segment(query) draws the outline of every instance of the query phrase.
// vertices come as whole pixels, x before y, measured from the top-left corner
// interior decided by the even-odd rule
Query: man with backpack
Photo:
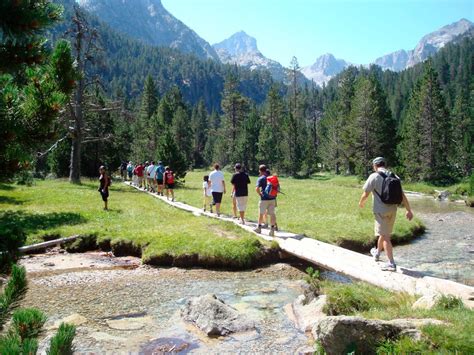
[[[260,195],[259,208],[259,213],[258,226],[253,230],[257,233],[261,233],[261,229],[264,222],[264,217],[266,213],[270,218],[270,224],[271,226],[269,235],[273,237],[275,235],[276,225],[276,216],[275,212],[276,202],[276,198],[278,194],[280,188],[278,178],[276,175],[266,176],[267,167],[264,165],[260,165],[259,170],[259,177],[257,181],[256,188],[256,193]]]
[[[144,188],[144,169],[145,171],[144,165],[140,163],[140,164],[137,165],[134,170],[134,174],[137,176],[137,183],[139,188]]]
[[[165,167],[163,165],[162,161],[159,161],[157,166],[156,168],[156,172],[155,176],[158,189],[158,195],[159,195],[163,196],[164,180]]]
[[[406,218],[412,221],[413,215],[410,205],[406,196],[403,191],[400,179],[393,173],[386,169],[386,160],[382,157],[378,157],[373,160],[373,168],[374,172],[369,177],[363,187],[364,192],[362,194],[359,203],[359,207],[363,208],[371,192],[373,193],[373,211],[375,219],[375,235],[378,237],[377,248],[372,248],[371,253],[375,261],[378,261],[382,250],[385,250],[389,262],[381,269],[385,271],[396,271],[396,265],[393,256],[393,249],[391,241],[391,236],[396,217],[397,209],[398,205],[403,204],[406,209]]]
[[[231,183],[233,186],[233,195],[235,199],[236,203],[236,207],[239,212],[240,217],[241,221],[241,224],[245,225],[245,213],[247,205],[248,195],[248,185],[251,182],[248,174],[242,171],[242,167],[240,163],[236,163],[234,169],[235,167],[235,173],[231,179]]]
[[[170,167],[166,166],[165,168],[164,179],[165,186],[167,191],[166,190],[167,196],[167,200],[169,200],[169,196],[171,192],[171,201],[174,202],[174,194],[175,178],[174,174]]]
[[[129,161],[129,162],[126,169],[127,170],[128,180],[132,181],[133,175],[134,167],[131,161]]]

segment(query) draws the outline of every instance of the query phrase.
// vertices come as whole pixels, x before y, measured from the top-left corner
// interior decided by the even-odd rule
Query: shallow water
[[[458,203],[443,201],[438,201],[433,198],[410,196],[409,198],[414,212],[425,224],[427,229],[425,234],[409,244],[395,247],[394,254],[397,264],[419,271],[432,276],[450,279],[474,286],[474,209]],[[404,213],[400,209],[398,213]]]
[[[49,335],[54,331],[54,324],[71,315],[73,320],[80,323],[76,340],[76,352],[81,353],[96,353],[104,351],[115,353],[139,353],[150,354],[157,350],[179,349],[192,353],[224,353],[228,352],[295,353],[309,344],[307,337],[292,324],[283,311],[284,305],[292,302],[302,291],[302,272],[283,263],[259,270],[244,272],[225,272],[202,270],[160,269],[141,267],[131,270],[89,270],[50,274],[42,272],[30,274],[30,288],[23,306],[41,308],[48,316]],[[187,298],[212,293],[257,322],[257,331],[234,335],[219,339],[210,339],[193,326],[182,322],[179,316],[179,310]]]

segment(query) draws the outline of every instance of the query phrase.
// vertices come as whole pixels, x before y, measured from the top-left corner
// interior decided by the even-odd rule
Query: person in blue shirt
[[[269,235],[273,237],[275,233],[276,217],[275,211],[276,203],[276,197],[270,196],[264,193],[265,189],[267,185],[267,174],[266,176],[267,168],[265,165],[260,165],[259,170],[259,176],[256,185],[256,193],[260,196],[259,207],[259,213],[258,226],[253,230],[257,233],[261,233],[261,229],[263,225],[265,216],[266,213],[270,218],[270,222],[271,226]]]

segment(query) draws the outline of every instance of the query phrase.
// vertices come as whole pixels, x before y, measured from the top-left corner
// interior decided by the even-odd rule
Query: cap
[[[235,169],[240,170],[242,167],[240,163],[236,163],[234,167]]]
[[[373,160],[372,164],[373,162],[373,165],[377,165],[381,163],[385,163],[386,162],[385,158],[381,157],[377,157]]]
[[[158,161],[158,164],[161,165],[163,164],[162,161]]]

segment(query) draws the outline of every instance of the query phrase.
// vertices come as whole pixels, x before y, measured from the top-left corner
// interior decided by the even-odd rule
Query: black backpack
[[[383,203],[388,204],[397,205],[402,203],[403,199],[403,193],[400,179],[393,173],[389,172],[386,174],[382,172],[377,173],[383,178],[382,189],[381,194],[374,190],[380,198]]]

